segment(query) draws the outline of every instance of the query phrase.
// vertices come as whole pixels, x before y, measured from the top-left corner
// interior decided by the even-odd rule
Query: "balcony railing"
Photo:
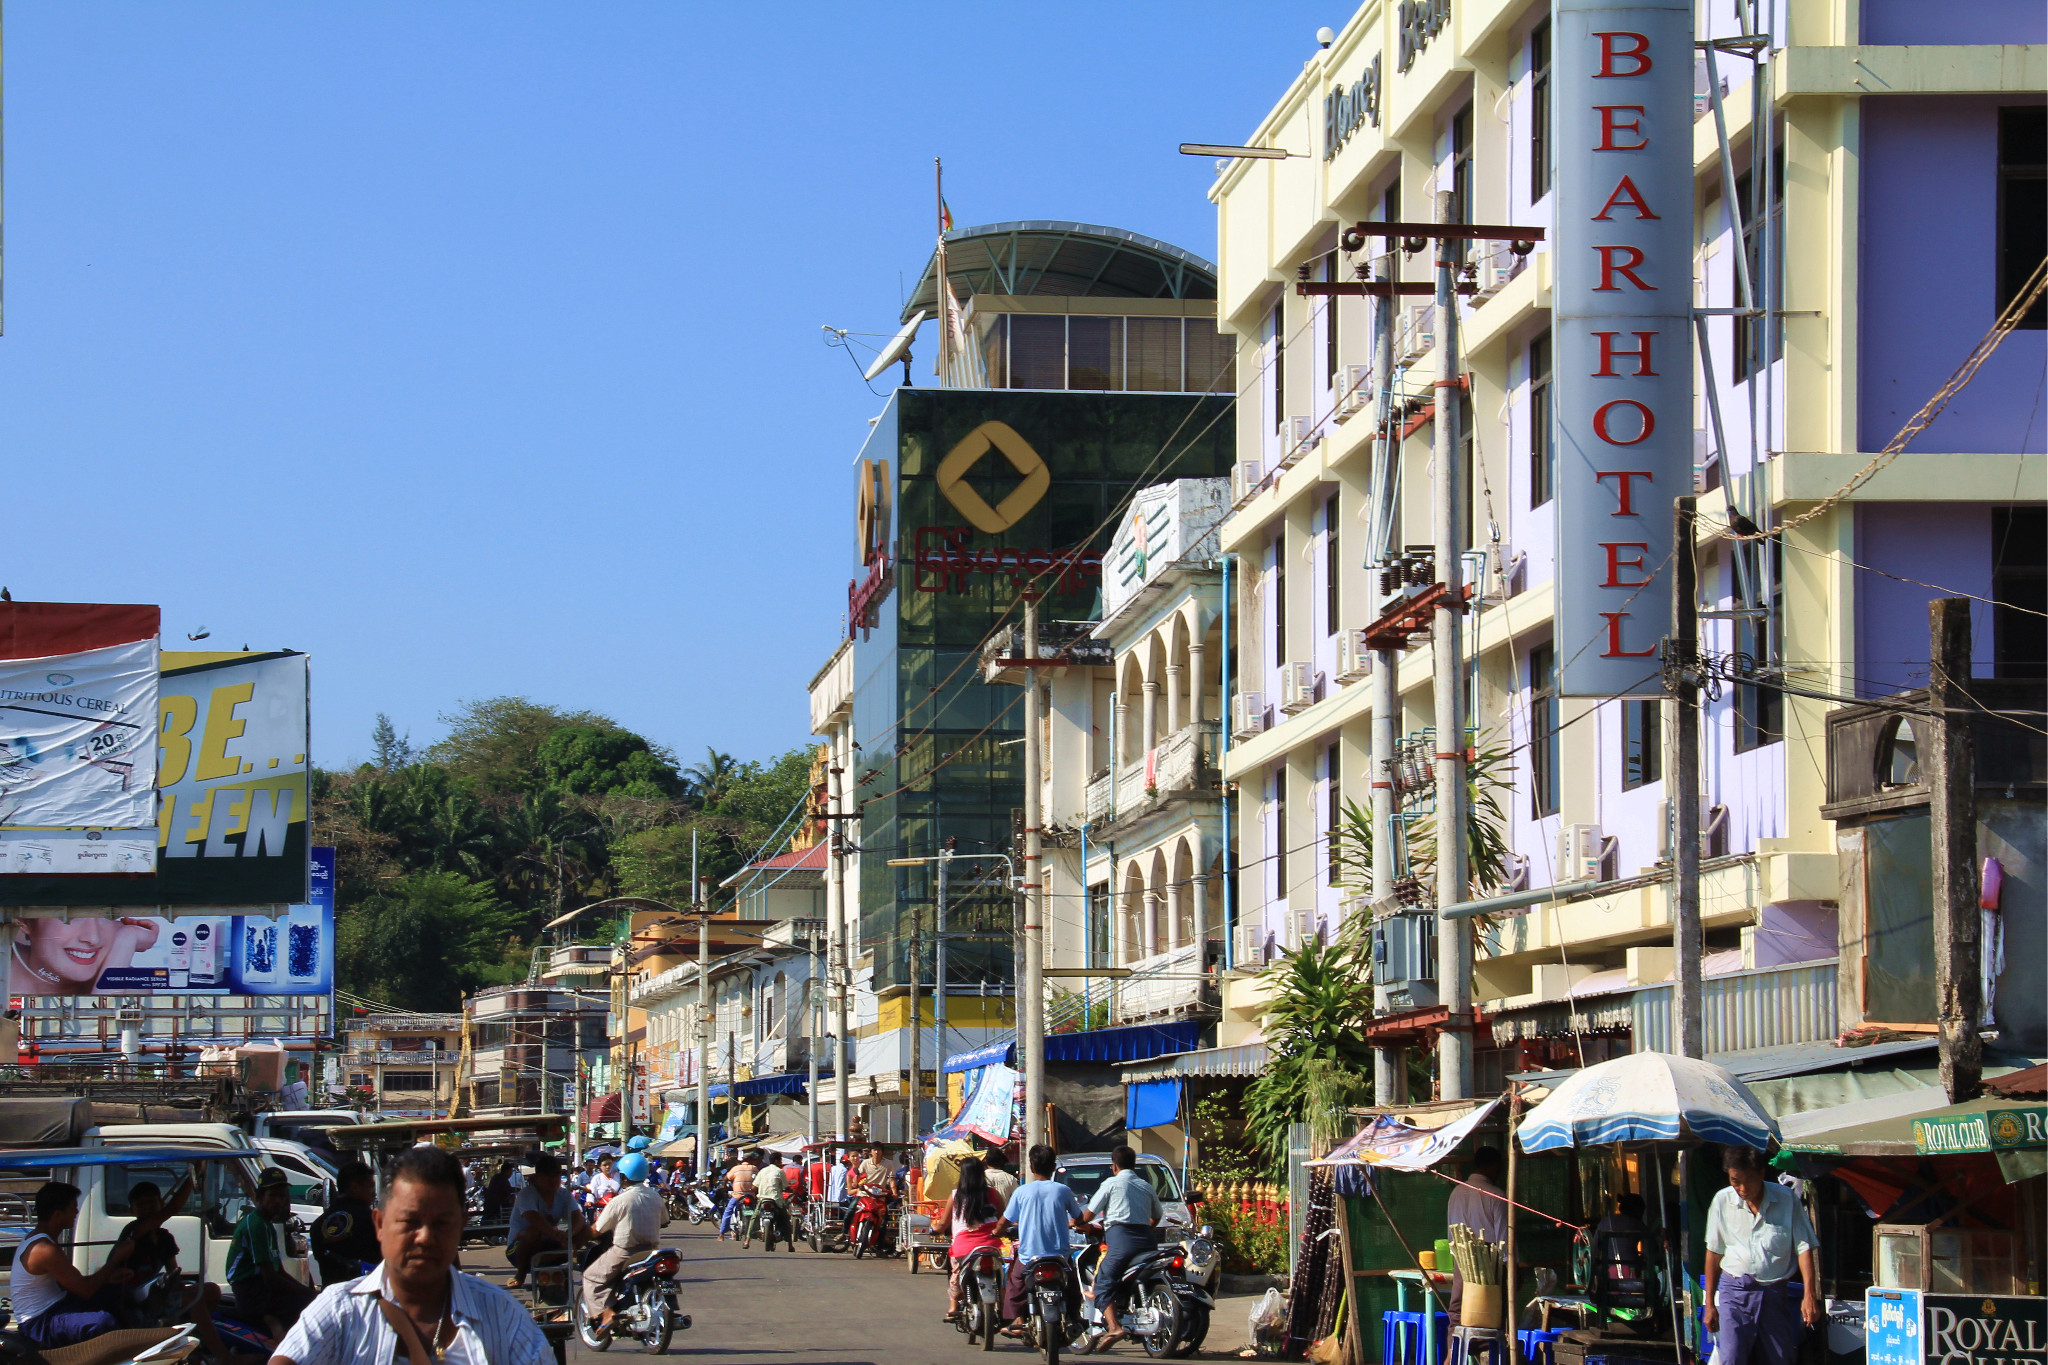
[[[1200,945],[1193,944],[1130,962],[1131,976],[1115,983],[1112,1022],[1121,1023],[1162,1016],[1189,1013],[1213,1002],[1213,993],[1202,975],[1204,956]]]
[[[1090,824],[1103,824],[1141,814],[1148,806],[1175,798],[1211,794],[1221,789],[1218,762],[1220,727],[1213,721],[1186,725],[1163,740],[1153,751],[1149,765],[1143,758],[1115,769],[1113,799],[1111,771],[1105,769],[1087,787],[1087,808]]]

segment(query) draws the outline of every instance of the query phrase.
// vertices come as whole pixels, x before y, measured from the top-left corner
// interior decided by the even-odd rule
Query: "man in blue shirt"
[[[1053,1180],[1057,1158],[1053,1148],[1043,1144],[1032,1147],[1028,1155],[1030,1179],[1012,1194],[1004,1210],[1005,1221],[1015,1227],[1016,1247],[1005,1286],[1001,1311],[1006,1322],[1020,1318],[1025,1311],[1029,1267],[1033,1261],[1049,1257],[1065,1259],[1069,1251],[1068,1228],[1087,1225],[1090,1212],[1069,1187]],[[1070,1277],[1068,1314],[1078,1312],[1077,1284]]]
[[[1111,1158],[1116,1172],[1099,1186],[1088,1206],[1090,1213],[1100,1215],[1104,1228],[1103,1250],[1095,1272],[1093,1294],[1108,1331],[1097,1346],[1098,1350],[1124,1338],[1115,1311],[1115,1289],[1122,1272],[1157,1245],[1156,1227],[1164,1213],[1163,1205],[1150,1181],[1136,1171],[1136,1152],[1126,1144],[1115,1148]]]

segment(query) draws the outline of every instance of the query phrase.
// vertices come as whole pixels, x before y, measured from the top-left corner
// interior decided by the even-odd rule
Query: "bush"
[[[1203,1207],[1204,1218],[1209,1224],[1223,1258],[1223,1268],[1226,1273],[1286,1275],[1289,1266],[1288,1223],[1284,1216],[1275,1222],[1263,1222],[1252,1207],[1220,1203]]]

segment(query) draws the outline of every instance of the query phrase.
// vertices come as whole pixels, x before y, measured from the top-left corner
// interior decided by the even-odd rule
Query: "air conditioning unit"
[[[1254,460],[1237,462],[1232,469],[1232,495],[1233,505],[1241,503],[1251,496],[1260,485],[1263,475],[1261,462]]]
[[[1668,861],[1674,856],[1675,842],[1675,814],[1671,800],[1667,799],[1659,802],[1657,819],[1658,837],[1658,857],[1660,861]],[[1717,817],[1725,817],[1724,808],[1714,805],[1709,797],[1701,796],[1700,801],[1699,835],[1700,857],[1710,857]]]
[[[1288,419],[1282,430],[1284,447],[1277,466],[1281,469],[1290,468],[1320,440],[1314,418],[1296,414]]]
[[[1263,965],[1265,958],[1264,942],[1265,936],[1263,923],[1240,923],[1233,928],[1232,953],[1234,963],[1241,967]]]
[[[1314,907],[1290,908],[1287,917],[1291,948],[1298,949],[1318,935]]]
[[[1526,258],[1513,253],[1505,243],[1496,243],[1476,264],[1476,288],[1473,296],[1475,303],[1485,301],[1504,289],[1522,270]]]
[[[1281,666],[1281,710],[1284,715],[1294,715],[1313,705],[1316,699],[1314,694],[1315,670],[1311,662],[1290,662]]]
[[[1600,880],[1603,849],[1603,833],[1600,824],[1568,824],[1559,829],[1557,879],[1564,882]]]
[[[1512,558],[1509,548],[1503,542],[1495,541],[1487,545],[1484,577],[1481,586],[1481,597],[1484,602],[1495,603],[1505,601],[1510,595],[1510,569]]]
[[[1264,694],[1260,692],[1240,692],[1232,700],[1232,738],[1244,739],[1262,733],[1265,728],[1264,714],[1265,710]]]
[[[1432,350],[1436,343],[1436,313],[1434,304],[1410,305],[1400,332],[1398,350],[1401,361],[1412,361]]]
[[[1341,684],[1347,684],[1368,676],[1373,666],[1374,656],[1366,641],[1367,631],[1362,628],[1341,629],[1337,636],[1337,665],[1336,680]]]
[[[1334,419],[1341,422],[1371,406],[1373,384],[1372,368],[1368,365],[1350,365],[1345,368],[1344,386],[1339,396]]]

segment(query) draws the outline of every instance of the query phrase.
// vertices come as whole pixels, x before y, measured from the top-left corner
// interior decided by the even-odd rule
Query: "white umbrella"
[[[1778,1127],[1747,1089],[1724,1068],[1705,1061],[1661,1053],[1637,1053],[1584,1068],[1561,1083],[1523,1119],[1516,1135],[1524,1152],[1625,1142],[1702,1141],[1765,1150],[1778,1136]]]

